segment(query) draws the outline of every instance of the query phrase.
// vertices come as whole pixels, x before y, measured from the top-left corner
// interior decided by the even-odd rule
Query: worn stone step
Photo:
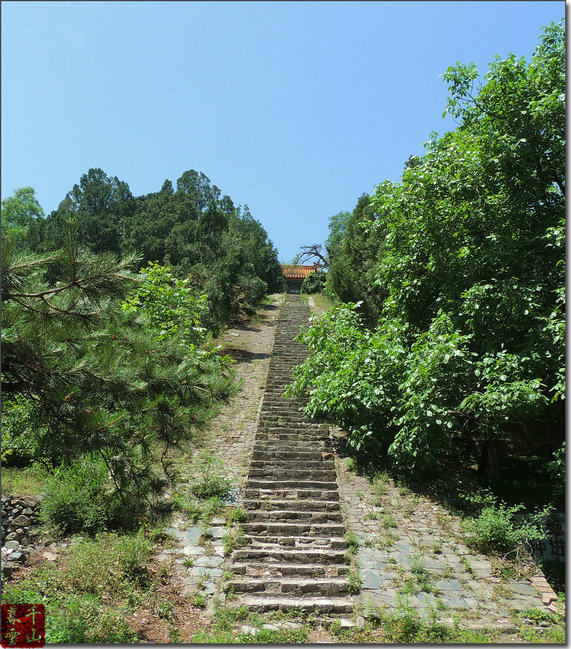
[[[289,456],[283,456],[275,455],[263,457],[252,458],[250,466],[257,469],[262,468],[278,469],[283,468],[300,467],[311,470],[330,470],[335,471],[333,456],[323,459],[319,453],[315,453],[304,458]]]
[[[325,452],[332,452],[332,444],[331,440],[321,439],[306,440],[292,439],[281,439],[277,438],[269,439],[266,435],[261,435],[256,437],[254,444],[254,451],[276,451],[289,450],[295,452],[301,451],[322,453]]]
[[[319,426],[312,428],[307,426],[296,428],[290,428],[286,422],[281,426],[271,426],[264,430],[259,431],[257,435],[258,438],[266,437],[266,438],[289,439],[320,440],[325,441],[330,439],[328,431],[324,430]]]
[[[303,522],[286,522],[280,521],[276,522],[260,521],[254,522],[246,522],[241,524],[244,533],[251,536],[264,534],[266,535],[323,537],[328,538],[332,536],[343,536],[345,530],[343,524],[333,523],[315,523],[311,521]]]
[[[325,551],[313,548],[307,549],[295,549],[277,546],[259,547],[253,547],[248,546],[234,550],[232,556],[233,562],[240,563],[250,561],[258,562],[262,561],[267,562],[269,566],[273,563],[322,564],[348,564],[348,558],[343,550],[328,549]]]
[[[256,479],[278,481],[295,480],[299,482],[306,481],[334,481],[336,478],[336,473],[334,469],[306,469],[302,467],[287,468],[275,467],[252,468],[249,473],[249,479]]]
[[[252,455],[252,463],[259,460],[270,461],[288,461],[319,462],[324,465],[333,464],[334,460],[333,454],[329,454],[323,459],[322,452],[314,450],[294,451],[287,448],[283,448],[270,451],[254,451]]]
[[[340,511],[335,512],[329,511],[318,512],[303,510],[276,510],[271,511],[265,510],[256,510],[247,512],[247,518],[248,522],[261,521],[306,521],[318,523],[342,523],[343,518]]]
[[[301,550],[312,549],[325,552],[331,549],[338,550],[346,550],[348,545],[344,537],[335,536],[325,537],[321,537],[305,535],[293,535],[289,534],[283,535],[280,533],[273,534],[269,532],[251,535],[247,534],[243,535],[244,542],[252,548],[268,549],[272,547],[286,547],[289,549],[297,549]]]
[[[263,593],[272,595],[301,596],[317,596],[332,597],[349,594],[348,585],[346,578],[336,578],[332,577],[324,578],[315,577],[310,579],[296,578],[283,578],[277,579],[267,578],[261,579],[244,577],[231,579],[226,582],[225,589],[236,593]]]
[[[275,610],[286,611],[294,609],[318,613],[319,614],[333,614],[352,613],[354,608],[353,600],[349,597],[313,597],[309,596],[303,597],[274,597],[262,594],[250,594],[238,596],[227,605],[233,608],[239,608],[243,606],[254,612],[263,612]]]
[[[252,511],[257,510],[269,512],[274,510],[291,511],[340,512],[340,506],[338,501],[321,501],[317,502],[302,500],[277,500],[243,499],[243,507],[247,510]]]
[[[301,490],[306,489],[310,489],[324,491],[337,491],[337,485],[336,481],[330,480],[265,480],[257,479],[249,479],[247,483],[247,489],[264,489],[268,490],[293,489]]]
[[[294,576],[305,577],[340,577],[348,574],[350,570],[350,565],[346,564],[330,564],[316,563],[312,564],[288,563],[272,563],[251,561],[241,563],[235,562],[232,566],[232,572],[236,575],[241,575],[255,577],[262,579],[267,576],[272,577],[290,577]]]
[[[244,494],[245,499],[278,500],[284,499],[318,501],[339,501],[339,496],[338,491],[330,489],[323,490],[319,489],[289,488],[264,488],[254,487],[247,485]]]

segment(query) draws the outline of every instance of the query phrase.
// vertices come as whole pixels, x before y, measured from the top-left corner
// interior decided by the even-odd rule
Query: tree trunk
[[[499,477],[499,464],[498,441],[497,439],[488,439],[484,441],[481,451],[478,469],[478,473],[492,477],[497,478]]]

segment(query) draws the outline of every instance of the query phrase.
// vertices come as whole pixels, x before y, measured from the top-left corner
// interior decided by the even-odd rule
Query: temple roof
[[[319,270],[319,265],[317,263],[310,265],[282,265],[282,271],[286,280],[303,280],[309,275]]]

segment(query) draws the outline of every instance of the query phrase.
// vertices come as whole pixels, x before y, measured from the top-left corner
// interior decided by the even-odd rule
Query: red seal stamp
[[[1,646],[6,648],[11,647],[44,647],[45,643],[45,608],[43,604],[1,604]]]

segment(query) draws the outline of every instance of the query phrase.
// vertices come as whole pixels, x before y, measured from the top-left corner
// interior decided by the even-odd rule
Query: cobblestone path
[[[292,368],[304,360],[308,351],[294,340],[301,325],[308,324],[309,310],[297,295],[288,295],[280,313],[250,469],[245,489],[243,504],[248,520],[242,524],[246,545],[233,551],[230,568],[233,578],[226,583],[227,590],[233,592],[232,606],[244,606],[257,611],[300,609],[326,613],[352,613],[355,603],[349,591],[348,575],[350,568],[342,514],[340,510],[335,466],[328,427],[312,421],[300,414],[301,402],[285,398],[282,393],[290,380]]]

